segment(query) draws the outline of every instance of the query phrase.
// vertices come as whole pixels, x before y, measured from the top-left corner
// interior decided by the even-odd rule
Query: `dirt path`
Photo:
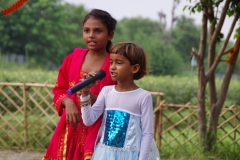
[[[43,156],[44,153],[35,152],[31,151],[27,151],[13,150],[0,150],[0,160],[41,160]]]

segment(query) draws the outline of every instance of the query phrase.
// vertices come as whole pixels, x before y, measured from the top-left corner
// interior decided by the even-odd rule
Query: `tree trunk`
[[[217,39],[216,38],[213,42],[213,37],[215,30],[215,25],[210,25],[209,42],[210,44],[208,50],[208,71],[209,71],[213,64],[215,60],[216,52],[216,43]],[[215,70],[209,74],[208,75],[208,84],[209,92],[210,106],[211,106],[216,103],[217,99],[217,94],[215,80],[215,76],[214,74]],[[215,20],[214,13],[213,7],[209,7],[208,12],[208,18],[210,23],[211,23]]]
[[[219,116],[221,112],[223,106],[227,95],[228,90],[232,75],[234,71],[235,67],[236,64],[234,62],[233,64],[229,64],[229,66],[224,77],[221,88],[217,103],[214,104],[211,108],[212,108],[210,116],[210,119],[207,131],[207,147],[208,151],[214,150],[215,149],[214,145],[216,144],[217,136],[217,129]],[[235,56],[235,59],[237,59],[238,55],[237,53]]]
[[[207,129],[206,124],[207,123],[206,118],[205,100],[206,80],[205,82],[205,80],[204,69],[202,68],[199,69],[198,78],[198,88],[199,86],[198,93],[198,125],[198,131],[200,143],[205,149],[205,145],[206,133]]]
[[[204,12],[203,10],[202,26],[202,30],[199,48],[198,56],[197,60],[198,64],[198,97],[197,95],[198,101],[198,132],[200,144],[205,148],[206,130],[207,130],[206,123],[207,123],[206,118],[205,99],[205,94],[207,81],[204,68],[204,59],[206,50],[207,32],[207,21],[206,8]]]

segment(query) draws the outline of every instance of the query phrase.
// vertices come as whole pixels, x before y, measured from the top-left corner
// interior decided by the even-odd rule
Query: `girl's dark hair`
[[[147,68],[147,55],[145,51],[142,47],[137,44],[133,42],[121,42],[113,44],[110,48],[110,54],[118,54],[122,55],[128,59],[131,65],[139,64],[140,68],[138,72],[134,75],[133,79],[135,80],[139,80],[140,79],[146,75],[147,75],[149,71]]]
[[[107,12],[103,10],[98,9],[94,9],[86,15],[84,19],[82,24],[84,25],[84,24],[91,16],[98,19],[102,21],[103,24],[107,27],[108,31],[108,33],[110,33],[114,31],[117,23],[116,19],[115,19]],[[107,42],[106,51],[109,52],[109,49],[112,43],[110,40]]]

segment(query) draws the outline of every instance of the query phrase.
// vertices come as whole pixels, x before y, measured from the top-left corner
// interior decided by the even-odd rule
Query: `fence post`
[[[154,117],[154,137],[156,141],[158,140],[156,132],[157,134],[158,131],[158,124],[157,126],[159,117],[159,111],[156,111]],[[160,95],[157,95],[157,100],[156,104],[155,109],[159,106],[161,98],[160,99]]]
[[[161,95],[159,94],[157,94],[157,104],[154,111],[155,116],[154,123],[154,138],[155,138],[158,149],[160,150],[161,146],[161,141],[162,125],[162,105],[164,102],[163,100],[161,103]]]
[[[26,100],[27,102],[26,97],[26,85],[27,84],[23,83],[23,103],[24,117],[24,149],[28,148],[27,147],[27,103]]]
[[[159,128],[157,124],[158,124],[159,115],[159,111],[158,110],[155,114],[154,119],[154,137],[156,141],[158,147],[158,142],[159,140],[157,135],[158,131],[158,127]]]
[[[162,137],[161,139],[162,128],[162,124],[163,110],[162,106],[161,104],[159,111],[159,121],[158,119],[159,127],[158,135],[159,139],[159,145],[158,143],[159,147],[158,145],[159,149],[161,149],[161,145]]]

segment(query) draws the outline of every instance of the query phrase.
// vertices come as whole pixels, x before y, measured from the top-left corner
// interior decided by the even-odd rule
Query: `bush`
[[[183,75],[167,76],[157,76],[149,75],[137,81],[136,80],[137,85],[149,91],[164,92],[164,99],[169,102],[179,104],[184,104],[190,102],[193,104],[197,104],[197,98],[198,80],[196,75],[187,75],[181,76]],[[40,83],[44,83],[47,81],[48,84],[55,84],[56,79],[57,77],[58,71],[53,71],[37,69],[27,69],[23,67],[19,67],[18,69],[14,68],[15,67],[9,69],[3,68],[2,69],[0,64],[0,82],[25,82]],[[239,81],[238,79],[232,79],[230,84],[229,89],[226,100],[224,105],[229,106],[233,104],[240,104],[240,99],[239,94],[235,94],[240,92]],[[219,78],[217,77],[216,82],[217,89],[219,92],[222,80]],[[206,89],[206,102],[208,102],[208,92]]]
[[[136,82],[139,86],[145,89],[150,91],[154,91],[163,92],[164,94],[164,99],[169,102],[179,104],[184,104],[190,102],[193,104],[197,104],[197,99],[198,81],[197,76],[192,75],[182,76],[154,76],[150,75],[143,78]],[[240,104],[240,97],[236,93],[240,92],[239,84],[239,80],[237,79],[232,79],[230,84],[229,89],[225,103],[226,107],[235,104]],[[216,85],[219,92],[222,81],[221,79],[216,79]],[[208,102],[209,101],[208,97],[208,87],[206,90],[206,102]]]
[[[150,53],[149,56],[150,66],[152,76],[153,75],[177,75],[182,73],[183,69],[183,61],[179,54],[177,53],[171,45],[167,45],[151,42],[153,43],[151,47],[152,48],[147,48],[148,53]]]

